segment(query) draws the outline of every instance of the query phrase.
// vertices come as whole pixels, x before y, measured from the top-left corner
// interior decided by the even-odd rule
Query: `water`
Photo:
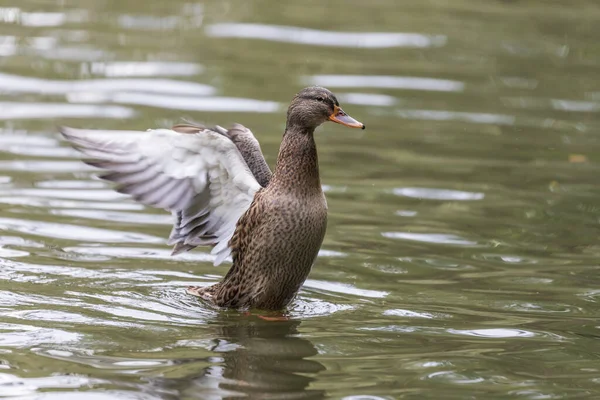
[[[496,1],[298,1],[96,1],[0,0],[0,396],[18,399],[207,399],[230,398],[315,399],[600,399],[600,314],[598,168],[600,146],[599,7],[598,2]],[[271,166],[274,162],[284,126],[285,107],[295,92],[307,84],[321,84],[335,91],[347,112],[368,126],[365,132],[327,124],[317,132],[322,177],[330,208],[328,232],[319,259],[285,322],[273,322],[232,311],[216,311],[184,293],[185,286],[215,283],[227,269],[213,267],[206,248],[172,258],[166,242],[171,220],[163,211],[141,207],[96,178],[56,133],[56,125],[117,129],[143,129],[169,126],[184,117],[224,125],[238,121],[254,130]]]

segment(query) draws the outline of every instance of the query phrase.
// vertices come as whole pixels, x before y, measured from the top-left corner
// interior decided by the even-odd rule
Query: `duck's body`
[[[281,310],[290,303],[307,277],[316,258],[324,237],[327,223],[327,205],[320,183],[317,152],[313,134],[316,127],[328,119],[353,127],[365,127],[342,112],[333,94],[322,88],[307,88],[296,95],[288,112],[288,119],[275,170],[272,175],[251,132],[239,124],[229,131],[218,127],[213,130],[193,125],[179,125],[170,130],[156,130],[154,134],[159,151],[141,141],[114,136],[108,140],[106,135],[63,128],[62,133],[83,152],[96,159],[88,163],[111,171],[101,177],[121,184],[119,190],[146,204],[171,210],[177,219],[168,242],[175,245],[174,253],[187,251],[199,245],[213,245],[217,265],[231,253],[233,265],[220,283],[207,287],[190,287],[187,291],[221,307]]]

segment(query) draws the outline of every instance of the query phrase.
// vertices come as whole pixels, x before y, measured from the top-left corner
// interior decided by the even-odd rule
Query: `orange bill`
[[[365,129],[365,125],[346,114],[339,106],[334,106],[334,112],[329,116],[329,120],[351,128],[358,128]]]

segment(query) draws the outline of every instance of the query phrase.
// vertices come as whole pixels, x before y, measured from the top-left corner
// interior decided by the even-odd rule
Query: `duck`
[[[327,225],[327,202],[321,186],[315,131],[322,124],[329,121],[351,128],[365,129],[365,125],[344,112],[334,94],[324,87],[312,86],[303,89],[294,96],[288,108],[286,123],[274,171],[269,170],[258,141],[249,129],[236,123],[229,130],[217,125],[211,128],[192,122],[178,124],[169,129],[152,129],[142,131],[87,130],[63,126],[58,128],[65,139],[84,156],[84,162],[103,171],[98,177],[115,184],[115,190],[147,206],[164,209],[174,214],[174,224],[167,243],[173,246],[173,256],[200,246],[212,246],[215,267],[229,258],[233,264],[220,282],[209,286],[189,286],[187,292],[217,307],[235,309],[283,310],[291,303],[308,277],[324,239]]]

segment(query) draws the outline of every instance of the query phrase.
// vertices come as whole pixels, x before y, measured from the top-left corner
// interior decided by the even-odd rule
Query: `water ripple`
[[[443,318],[447,318],[447,315],[438,314],[434,314],[427,312],[419,312],[410,310],[402,309],[391,309],[383,311],[383,315],[388,316],[396,316],[410,318],[422,318],[426,319]]]
[[[338,93],[337,97],[341,102],[345,104],[349,104],[371,106],[390,106],[394,105],[398,101],[394,97],[386,95],[379,94],[361,93]]]
[[[317,75],[304,78],[304,81],[310,84],[331,87],[354,88],[367,88],[400,89],[451,92],[462,92],[465,86],[463,82],[457,81],[432,78],[397,76],[378,76],[356,75]]]
[[[138,203],[132,202],[96,202],[86,201],[62,200],[39,197],[35,198],[10,195],[7,197],[0,197],[0,203],[43,208],[74,208],[89,207],[90,209],[103,210],[140,210],[144,209],[144,206]]]
[[[381,298],[386,297],[389,293],[384,291],[380,291],[363,289],[358,288],[350,284],[346,284],[337,282],[320,281],[312,279],[308,279],[305,284],[305,287],[316,289],[324,290],[330,292],[337,293],[348,294],[356,296],[374,298]]]
[[[204,69],[201,65],[192,63],[174,62],[160,62],[156,61],[134,62],[128,62],[122,61],[120,62],[93,62],[88,66],[84,64],[86,68],[86,72],[96,75],[103,75],[109,77],[123,77],[144,76],[148,77],[165,76],[192,76],[202,73]]]
[[[107,256],[112,258],[141,259],[155,259],[170,260],[175,259],[178,261],[209,262],[213,262],[215,257],[210,254],[198,251],[182,253],[175,257],[171,255],[172,249],[144,248],[120,247],[101,247],[95,246],[93,247],[65,247],[63,251],[89,255],[98,255]]]
[[[535,336],[535,333],[528,331],[520,329],[498,328],[491,328],[487,329],[460,330],[456,329],[448,329],[447,332],[453,334],[472,336],[487,338],[500,338],[523,337],[531,337]]]
[[[416,110],[405,109],[397,111],[397,116],[408,119],[426,120],[445,121],[459,121],[482,124],[515,125],[516,117],[509,115],[485,113],[462,112],[435,110]]]
[[[0,7],[0,21],[6,23],[15,23],[23,26],[36,27],[54,27],[62,25],[67,21],[67,14],[60,12],[26,12],[16,7]]]
[[[154,93],[196,96],[207,96],[212,95],[217,91],[214,87],[199,83],[165,79],[107,79],[85,80],[53,80],[0,73],[0,91],[16,93],[34,93],[48,95],[63,95],[77,93],[97,93],[137,91],[147,93]]]
[[[40,390],[73,389],[86,389],[93,385],[104,383],[99,379],[94,379],[82,376],[68,375],[53,375],[48,377],[24,378],[2,372],[0,375],[0,393],[2,393],[2,397],[26,396],[27,399],[44,399],[48,398],[47,393],[39,393]],[[94,399],[86,396],[86,399]],[[25,399],[24,397],[19,397],[19,399]]]
[[[100,102],[108,102],[148,106],[169,109],[202,111],[225,112],[229,112],[233,111],[240,112],[270,113],[279,111],[280,107],[279,103],[271,101],[265,101],[245,98],[225,97],[205,97],[183,96],[130,92],[121,92],[112,94],[100,93],[89,93],[76,93],[67,95],[68,100],[75,103]]]
[[[0,108],[2,111],[0,114],[0,120],[37,119],[64,118],[97,118],[126,119],[131,118],[135,115],[135,111],[130,108],[118,106],[111,106],[91,104],[48,103],[30,103],[0,102]]]
[[[30,347],[45,344],[62,344],[76,342],[80,340],[83,335],[79,334],[57,329],[44,328],[27,325],[0,323],[0,346],[13,347]]]
[[[445,46],[447,38],[443,35],[427,35],[415,33],[356,32],[338,32],[310,29],[297,27],[244,23],[220,23],[207,26],[205,30],[207,36],[227,38],[240,38],[259,39],[280,42],[303,44],[308,44],[316,46],[367,48],[413,47],[417,48],[438,47]]]
[[[131,232],[112,230],[60,223],[56,223],[28,220],[9,218],[0,218],[0,230],[4,230],[51,238],[56,238],[79,241],[85,241],[92,242],[96,241],[113,243],[118,242],[153,243],[165,243],[164,239],[149,235]]]
[[[11,196],[30,196],[48,198],[83,200],[96,200],[100,201],[105,200],[116,200],[129,197],[128,195],[119,193],[113,190],[104,189],[91,190],[63,189],[33,188],[31,189],[9,189],[0,191],[0,195]]]
[[[403,196],[422,199],[444,200],[461,201],[480,200],[484,198],[484,193],[476,192],[470,192],[455,190],[428,188],[423,188],[405,187],[403,188],[397,188],[393,190],[393,193],[399,196]]]
[[[383,232],[382,235],[387,238],[408,240],[413,241],[432,243],[445,244],[463,246],[475,246],[479,245],[477,242],[468,240],[457,235],[452,234],[432,233],[395,232]]]
[[[112,221],[122,223],[132,223],[144,225],[172,225],[174,221],[172,215],[139,213],[118,211],[87,209],[55,209],[50,211],[52,214],[97,220],[108,221]]]

